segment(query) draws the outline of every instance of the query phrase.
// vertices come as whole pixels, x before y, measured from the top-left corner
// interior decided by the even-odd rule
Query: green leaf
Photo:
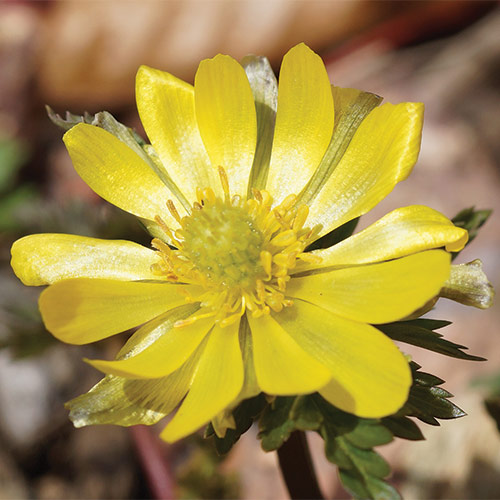
[[[493,210],[475,210],[475,207],[469,207],[459,212],[456,216],[451,219],[456,226],[466,229],[469,234],[467,245],[473,241],[477,235],[479,230],[489,218]],[[461,252],[453,252],[453,259]]]
[[[222,439],[216,436],[210,423],[205,432],[205,438],[213,435],[216,449],[220,456],[228,453],[243,434],[247,431],[262,412],[267,403],[263,394],[260,395],[244,401],[233,411],[233,415],[236,425],[236,429],[227,429],[226,434]]]
[[[397,322],[375,326],[393,340],[404,342],[413,345],[448,356],[461,359],[476,361],[484,361],[485,358],[468,354],[464,351],[467,347],[447,340],[439,333],[432,330],[440,328],[451,323],[445,321],[422,319]]]
[[[261,445],[264,451],[270,451],[278,449],[288,438],[292,432],[296,429],[294,421],[289,416],[296,398],[292,397],[277,397],[271,404],[266,407],[259,422],[259,429],[260,427],[259,437],[261,440]]]
[[[466,413],[447,399],[453,396],[451,393],[437,386],[442,384],[443,380],[430,374],[419,371],[420,367],[417,363],[410,363],[414,382],[410,390],[409,398],[401,410],[395,415],[400,416],[413,416],[430,425],[439,426],[438,419],[455,419],[466,415]]]
[[[423,440],[425,439],[421,431],[414,421],[409,418],[405,416],[393,416],[389,417],[382,418],[382,424],[393,433],[393,436],[408,440]]]

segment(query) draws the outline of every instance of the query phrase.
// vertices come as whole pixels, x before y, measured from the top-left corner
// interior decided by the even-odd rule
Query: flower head
[[[373,94],[331,86],[322,60],[302,43],[284,55],[278,86],[266,58],[249,57],[240,63],[223,54],[201,62],[193,87],[162,71],[141,67],[137,76],[137,105],[151,145],[141,146],[124,134],[117,137],[101,127],[80,123],[69,130],[63,137],[77,172],[94,191],[113,204],[141,218],[152,235],[152,250],[127,241],[110,241],[60,234],[26,236],[14,244],[12,265],[19,278],[28,285],[50,285],[39,297],[44,324],[59,340],[83,345],[140,325],[114,361],[87,361],[108,375],[88,393],[69,403],[75,425],[114,423],[123,425],[154,423],[181,405],[162,435],[168,441],[179,439],[211,421],[219,435],[231,424],[231,410],[242,400],[262,392],[272,396],[304,394],[317,391],[333,405],[362,417],[380,417],[394,413],[405,403],[412,380],[407,360],[392,341],[372,325],[403,319],[437,295],[450,273],[450,251],[463,248],[468,234],[435,210],[422,206],[410,206],[395,210],[362,231],[330,247],[309,251],[311,243],[370,210],[409,174],[418,156],[424,107],[420,103],[384,104]]]

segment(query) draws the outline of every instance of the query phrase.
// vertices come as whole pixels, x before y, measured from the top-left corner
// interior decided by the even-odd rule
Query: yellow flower
[[[253,57],[240,64],[225,54],[200,63],[193,87],[164,72],[141,66],[137,76],[137,106],[151,145],[143,148],[94,125],[77,124],[63,136],[76,171],[95,192],[113,204],[141,218],[153,236],[152,250],[133,243],[59,234],[30,235],[14,243],[12,266],[25,285],[50,285],[40,296],[40,309],[47,328],[62,341],[77,344],[93,342],[140,325],[114,361],[95,360],[88,362],[108,375],[88,393],[69,403],[75,425],[154,423],[181,405],[161,436],[172,442],[212,421],[219,435],[232,423],[230,411],[239,401],[262,392],[271,395],[305,394],[317,391],[336,407],[362,417],[381,417],[396,412],[405,402],[412,381],[407,361],[392,341],[372,325],[403,319],[437,295],[450,273],[450,251],[463,248],[468,234],[435,210],[422,206],[410,206],[395,210],[362,231],[329,248],[307,252],[308,245],[343,224],[369,211],[409,174],[418,156],[424,105],[417,103],[383,104],[371,94],[331,86],[322,60],[302,43],[284,55],[278,86],[266,59]]]

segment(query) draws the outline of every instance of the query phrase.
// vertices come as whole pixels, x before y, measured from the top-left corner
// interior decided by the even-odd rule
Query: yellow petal
[[[321,58],[302,43],[292,48],[284,57],[279,76],[278,104],[275,131],[268,179],[266,187],[277,203],[290,193],[299,193],[317,168],[327,148],[332,136],[334,121],[334,106],[329,78]]]
[[[325,234],[346,222],[369,211],[386,196],[390,193],[396,184],[407,177],[416,161],[419,153],[423,115],[423,105],[419,103],[403,103],[398,105],[386,104],[374,109],[360,125],[351,141],[347,150],[318,195],[314,199],[311,204],[307,225],[311,227],[321,223],[323,227],[321,234]]]
[[[450,254],[440,250],[431,250],[387,262],[335,270],[318,274],[313,274],[298,278],[292,278],[287,288],[287,295],[308,301],[343,317],[357,321],[376,324],[395,321],[407,316],[437,295],[450,273]]]
[[[241,65],[229,56],[219,54],[215,58],[202,61],[196,74],[195,81],[195,108],[197,121],[201,136],[213,166],[216,170],[220,166],[224,167],[228,175],[231,193],[246,196],[247,192],[247,186],[256,147],[257,129],[255,105],[251,89],[245,72]]]
[[[395,413],[406,401],[412,381],[411,373],[407,361],[393,342],[374,327],[344,319],[318,307],[297,299],[293,306],[286,309],[275,318],[303,349],[329,369],[334,379],[319,393],[332,404],[343,410],[361,417],[376,418]]]
[[[355,89],[332,86],[332,94],[334,102],[335,120],[333,135],[326,151],[319,165],[307,185],[300,194],[298,203],[303,203],[309,205],[314,198],[322,188],[340,161],[359,126],[369,113],[382,102],[382,98],[374,94]]]
[[[11,250],[12,256],[11,264],[15,273],[24,284],[34,286],[51,284],[64,279],[81,277],[126,280],[143,280],[162,279],[151,271],[151,266],[160,262],[160,258],[156,252],[132,242],[120,240],[107,240],[64,234],[36,234],[22,238],[14,243]]]
[[[248,198],[252,197],[252,188],[261,190],[265,188],[267,180],[273,140],[277,107],[278,87],[277,81],[273,70],[267,58],[259,56],[246,56],[241,62],[247,75],[252,91],[255,102],[257,121],[257,144],[248,187]]]
[[[68,402],[65,406],[70,412],[69,417],[76,427],[100,424],[110,424],[128,426],[140,424],[151,425],[157,422],[173,411],[188,391],[197,359],[196,355],[192,355],[183,366],[168,376],[156,379],[142,380],[136,380],[108,375],[86,393]]]
[[[96,341],[137,326],[167,311],[185,303],[187,297],[183,294],[190,286],[162,283],[122,282],[114,280],[78,278],[58,282],[43,291],[40,297],[39,305],[43,320],[48,330],[61,341],[74,344],[84,344]]]
[[[209,336],[193,379],[190,391],[173,419],[161,434],[162,439],[171,442],[175,441],[190,434],[208,422],[227,407],[236,398],[242,387],[244,374],[244,370],[238,335],[239,322],[223,328],[216,325]]]
[[[253,353],[256,377],[261,390],[272,395],[288,395],[310,393],[324,386],[331,378],[329,370],[319,362],[304,351],[276,321],[269,315],[264,315],[256,319],[248,314],[248,320],[252,331]]]
[[[220,183],[217,177],[217,171],[211,168],[210,161],[202,142],[195,116],[194,91],[193,87],[168,73],[150,68],[142,65],[137,74],[136,83],[136,93],[137,105],[142,124],[166,171],[190,202],[196,201],[196,188],[212,187],[217,193],[220,188]]]
[[[423,206],[414,205],[396,209],[362,231],[329,248],[312,252],[322,258],[321,264],[308,265],[306,269],[373,263],[397,258],[422,251],[442,247],[449,251],[460,251],[468,240],[467,230],[454,226],[450,220],[436,210]]]
[[[167,200],[174,198],[170,191],[150,166],[126,145],[110,133],[98,127],[81,123],[71,128],[63,137],[75,169],[85,182],[100,196],[120,208],[133,214],[153,221],[157,214],[173,227],[178,227],[166,207]]]
[[[260,389],[255,372],[253,350],[252,333],[246,316],[241,319],[239,334],[240,338],[240,345],[243,357],[245,374],[244,379],[244,383],[241,392],[238,397],[239,401],[253,397],[257,395],[261,392]]]
[[[155,339],[150,345],[139,353],[122,360],[111,361],[99,360],[85,360],[93,367],[105,373],[130,378],[157,378],[167,376],[179,368],[195,350],[215,323],[213,318],[199,320],[190,325],[175,328],[173,321],[169,321],[168,316],[163,315],[149,322],[140,329],[137,334],[146,338],[150,336]]]

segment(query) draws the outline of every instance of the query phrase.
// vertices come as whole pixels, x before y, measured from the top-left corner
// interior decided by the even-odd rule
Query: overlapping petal
[[[108,132],[98,127],[82,123],[71,128],[63,137],[75,169],[82,178],[98,195],[120,208],[137,216],[151,220],[157,215],[161,216],[171,227],[177,227],[175,221],[167,209],[166,201],[175,197],[150,166],[125,144]]]
[[[11,250],[12,256],[11,266],[18,277],[26,285],[36,286],[51,284],[60,280],[79,277],[124,280],[155,280],[164,278],[152,272],[151,266],[160,262],[160,258],[157,253],[152,250],[132,242],[121,240],[105,240],[80,236],[63,234],[36,234],[22,238],[14,243]]]
[[[398,105],[386,104],[372,110],[359,126],[342,158],[319,193],[310,204],[308,225],[322,224],[321,234],[325,234],[346,222],[366,213],[390,193],[396,184],[407,177],[416,161],[419,154],[423,116],[423,105],[419,103],[403,103]]]
[[[331,247],[312,252],[323,260],[317,264],[308,264],[306,269],[325,268],[332,266],[342,266],[374,263],[397,258],[423,251],[443,247],[448,251],[458,251],[462,249],[467,241],[468,235],[467,231],[454,225],[451,221],[439,212],[428,207],[416,205],[396,209],[365,229]]]
[[[211,187],[217,193],[220,188],[220,183],[217,177],[217,171],[212,168],[200,135],[195,113],[194,87],[166,72],[142,66],[137,73],[136,84],[136,93],[137,105],[141,121],[150,140],[169,175],[190,202],[196,201],[196,187]]]
[[[146,378],[157,378],[167,376],[179,368],[190,356],[202,341],[214,324],[213,318],[199,320],[187,326],[178,327],[162,315],[143,326],[137,333],[143,337],[152,337],[157,338],[149,346],[136,355],[115,361],[95,360],[85,360],[92,366],[105,373],[124,377],[141,379]]]
[[[232,192],[242,196],[246,196],[249,177],[255,152],[257,135],[257,127],[255,105],[251,89],[243,67],[231,57],[219,54],[212,59],[208,59],[201,62],[195,77],[195,111],[200,133],[214,170],[221,166],[227,171]]]
[[[442,250],[430,250],[387,262],[355,267],[350,267],[297,278],[292,278],[287,288],[287,295],[308,301],[340,316],[356,321],[375,324],[396,321],[409,315],[437,295],[450,273],[450,255]]]
[[[116,280],[77,278],[57,282],[42,292],[39,303],[41,314],[47,329],[56,337],[64,342],[75,344],[84,344],[96,341],[137,326],[158,316],[167,311],[185,303],[186,295],[182,292],[188,290],[189,286],[161,283],[123,282]]]
[[[193,432],[213,418],[227,407],[237,396],[243,385],[244,370],[238,335],[239,321],[224,328],[215,326],[208,337],[206,344],[195,372],[189,392],[175,416],[160,436],[168,442],[173,442]]]
[[[252,333],[253,349],[253,355],[256,377],[261,390],[269,394],[280,395],[286,395],[310,393],[323,387],[331,379],[331,375],[327,368],[304,351],[286,331],[282,328],[278,322],[269,315],[264,315],[256,319],[248,314],[248,319]]]
[[[329,369],[333,380],[320,391],[326,399],[340,409],[357,415],[361,417],[376,418],[392,414],[399,410],[406,400],[412,379],[407,360],[391,340],[374,327],[342,318],[316,306],[296,299],[293,307],[285,310],[274,318],[295,340],[303,349]]]
[[[299,44],[293,48],[284,56],[279,77],[278,104],[274,137],[268,178],[266,188],[278,203],[290,193],[299,193],[317,168],[326,150],[332,136],[334,121],[334,108],[330,82],[324,65],[320,57],[304,44]]]

